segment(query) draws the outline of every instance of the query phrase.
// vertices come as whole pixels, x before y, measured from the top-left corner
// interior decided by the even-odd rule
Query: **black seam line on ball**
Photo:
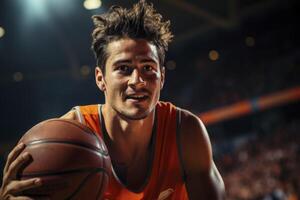
[[[71,200],[81,189],[91,176],[97,173],[101,172],[103,171],[94,170],[96,171],[91,171],[90,174],[87,175],[80,184],[74,192],[67,198],[64,200]]]
[[[97,190],[98,191],[97,194],[96,198],[97,200],[100,199],[101,195],[102,197],[104,193],[104,188],[108,185],[104,185],[104,182],[108,183],[105,179],[109,180],[109,178],[108,174],[104,174],[106,173],[102,174],[101,179],[102,177],[101,181],[101,185],[100,183]]]
[[[105,187],[107,186],[109,179],[109,173],[102,173],[101,175],[100,173],[101,179],[101,184],[99,184],[97,191],[98,191],[97,194],[96,200],[97,198],[97,200],[100,199],[101,196],[104,196]],[[105,166],[106,166],[107,163],[105,161],[103,157],[102,160]],[[111,171],[111,164],[109,168]],[[106,186],[103,184],[106,183]]]
[[[37,172],[24,174],[20,175],[23,178],[39,177],[55,175],[65,175],[75,173],[91,172],[92,173],[105,172],[103,173],[108,174],[108,172],[103,168],[81,168],[83,169],[78,169],[70,170],[55,172]]]
[[[86,133],[91,135],[97,138],[97,137],[93,131],[92,129],[87,126],[83,127],[71,121],[64,119],[50,119],[49,122],[58,121],[62,122],[62,121],[66,123],[70,124],[77,127],[78,128],[82,130]],[[82,123],[81,125],[83,125]]]
[[[69,144],[82,147],[94,151],[98,153],[100,153],[105,156],[108,156],[108,152],[104,151],[103,150],[96,147],[91,146],[84,144],[80,142],[72,141],[70,141],[54,140],[50,138],[46,140],[37,140],[27,143],[26,142],[26,146],[31,146],[40,144],[51,143],[60,143]]]

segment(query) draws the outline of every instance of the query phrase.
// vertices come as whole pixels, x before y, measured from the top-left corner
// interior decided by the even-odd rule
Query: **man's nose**
[[[130,77],[130,79],[128,83],[131,86],[137,87],[144,86],[146,83],[140,72],[136,69],[134,69]]]

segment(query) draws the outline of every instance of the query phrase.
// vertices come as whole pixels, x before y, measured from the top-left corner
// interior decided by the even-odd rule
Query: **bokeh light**
[[[174,60],[170,60],[166,62],[166,68],[169,70],[175,70],[176,68],[176,62]]]
[[[0,26],[0,38],[2,38],[5,34],[5,29],[4,28]]]
[[[24,77],[23,73],[19,72],[15,72],[13,75],[13,80],[16,82],[21,82],[24,78]]]
[[[215,50],[211,50],[209,53],[209,59],[213,61],[215,61],[219,59],[219,53]]]
[[[87,65],[83,65],[80,69],[80,72],[82,76],[88,76],[91,72],[91,67]]]
[[[83,4],[83,5],[87,10],[91,10],[100,8],[102,4],[101,0],[85,0]]]

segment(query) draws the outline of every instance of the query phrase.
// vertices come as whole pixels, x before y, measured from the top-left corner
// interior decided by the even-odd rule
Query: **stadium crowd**
[[[300,134],[299,136],[300,125],[299,121],[290,124],[287,126],[279,128],[275,133],[259,136],[254,139],[251,139],[239,147],[231,154],[223,155],[220,161],[221,172],[226,186],[227,198],[229,200],[300,200],[300,145]]]

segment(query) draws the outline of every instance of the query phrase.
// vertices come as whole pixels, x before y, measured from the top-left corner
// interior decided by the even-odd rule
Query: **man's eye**
[[[126,65],[122,65],[118,67],[118,71],[119,70],[122,72],[129,72],[130,71],[130,67]]]
[[[147,71],[152,71],[153,69],[153,67],[149,65],[145,65],[147,66],[144,66],[144,70]]]

